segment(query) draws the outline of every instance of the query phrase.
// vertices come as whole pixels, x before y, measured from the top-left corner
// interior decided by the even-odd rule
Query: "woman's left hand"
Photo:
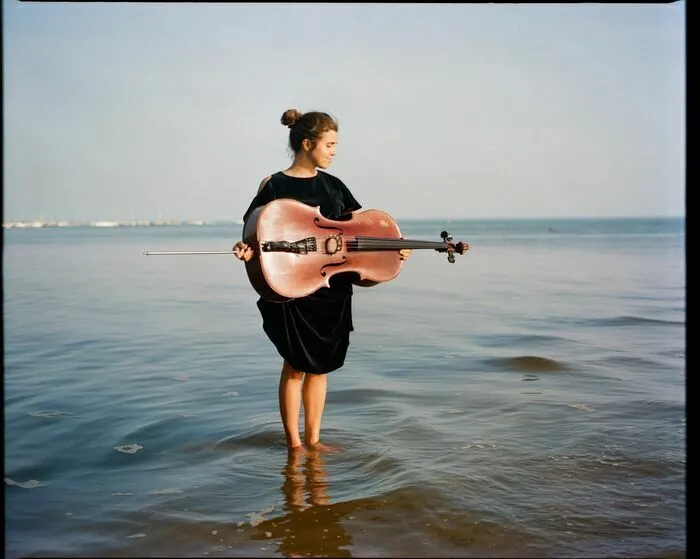
[[[411,254],[412,253],[412,249],[401,249],[400,251],[399,249],[399,253],[401,260],[407,260],[408,258]]]

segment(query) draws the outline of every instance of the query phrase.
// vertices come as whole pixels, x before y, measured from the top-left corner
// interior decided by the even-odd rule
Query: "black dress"
[[[280,303],[259,298],[257,305],[263,320],[263,328],[281,356],[293,367],[299,371],[311,373],[328,373],[341,367],[344,363],[349,343],[349,334],[353,330],[351,305],[353,290],[353,274],[340,273],[332,277],[330,283],[331,287],[324,287],[307,296]],[[313,206],[320,206],[321,215],[331,219],[341,219],[343,213],[360,209],[361,206],[341,180],[320,170],[315,177],[303,178],[291,177],[281,172],[275,173],[255,197],[243,217],[244,222],[254,209],[275,199],[291,198]]]

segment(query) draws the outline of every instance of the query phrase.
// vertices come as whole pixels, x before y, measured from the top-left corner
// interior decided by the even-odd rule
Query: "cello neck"
[[[375,237],[359,236],[352,240],[346,242],[347,249],[351,251],[392,251],[406,249],[424,249],[445,250],[449,246],[444,242],[403,239]]]

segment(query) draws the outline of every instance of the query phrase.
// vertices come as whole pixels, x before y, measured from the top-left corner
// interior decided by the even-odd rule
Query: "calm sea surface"
[[[39,556],[120,556],[575,557],[686,557],[685,235],[683,219],[401,222],[405,237],[438,241],[443,228],[472,247],[453,264],[434,250],[416,250],[396,280],[354,292],[354,331],[345,367],[331,374],[321,439],[342,448],[337,452],[288,458],[278,414],[277,389],[281,360],[264,334],[244,266],[231,256],[143,256],[143,250],[228,250],[240,234],[240,225],[122,228],[11,229],[4,232],[5,552],[8,558]]]

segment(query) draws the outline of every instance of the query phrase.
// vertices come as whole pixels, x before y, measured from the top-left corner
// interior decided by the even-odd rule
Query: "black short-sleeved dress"
[[[282,357],[294,368],[303,372],[324,374],[340,368],[344,363],[349,343],[349,334],[353,329],[351,304],[353,291],[352,275],[340,273],[330,279],[331,288],[324,287],[307,296],[280,303],[259,298],[257,305],[263,320],[263,329]],[[280,171],[274,174],[252,201],[243,218],[244,222],[254,209],[275,199],[291,198],[313,206],[320,206],[321,215],[331,219],[340,219],[343,213],[358,210],[361,206],[341,180],[329,174],[319,170],[316,176],[309,178],[291,177]]]

